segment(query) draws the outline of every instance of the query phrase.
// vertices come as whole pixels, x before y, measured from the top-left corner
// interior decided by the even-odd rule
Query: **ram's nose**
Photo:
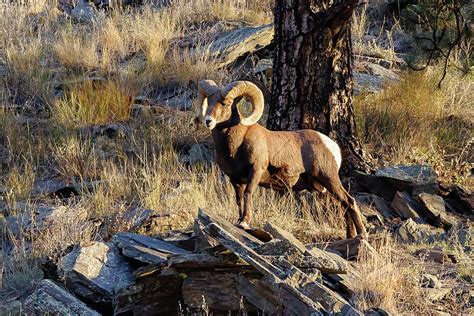
[[[216,125],[216,121],[213,117],[209,116],[206,116],[205,119],[205,124],[211,131]]]

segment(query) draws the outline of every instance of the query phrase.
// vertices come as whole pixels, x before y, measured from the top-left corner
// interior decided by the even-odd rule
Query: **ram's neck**
[[[216,128],[212,130],[212,134],[217,154],[222,154],[228,156],[234,157],[236,154],[244,139],[246,133],[248,129],[248,126],[238,124],[224,129]]]

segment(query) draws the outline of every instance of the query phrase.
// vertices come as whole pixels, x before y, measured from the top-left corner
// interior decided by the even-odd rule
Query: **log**
[[[211,236],[215,238],[226,248],[230,250],[241,258],[248,263],[255,267],[258,271],[264,275],[271,276],[275,277],[275,279],[286,279],[286,273],[280,269],[266,260],[245,244],[240,241],[235,237],[215,223],[210,223],[204,230]]]
[[[123,255],[141,262],[151,264],[157,264],[166,262],[168,258],[171,254],[188,254],[189,252],[183,249],[161,240],[146,236],[125,232],[114,235],[112,239],[113,243],[122,250]]]
[[[280,305],[280,301],[273,291],[263,286],[262,285],[260,279],[246,277],[244,276],[240,276],[238,282],[237,289],[240,295],[244,297],[252,304],[260,310],[270,315],[276,315]]]
[[[99,316],[100,314],[92,309],[75,297],[66,290],[50,280],[45,279],[40,282],[38,287],[31,295],[27,297],[23,305],[24,310],[22,311],[27,313],[25,314],[42,315],[84,315]]]

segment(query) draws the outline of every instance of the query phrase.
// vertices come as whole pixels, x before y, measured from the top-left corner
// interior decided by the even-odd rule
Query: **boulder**
[[[94,242],[90,245],[86,246],[79,246],[61,259],[58,266],[60,275],[69,290],[102,313],[111,311],[111,304],[117,292],[132,283],[132,269],[120,254],[119,249],[114,245],[101,242]]]
[[[421,211],[422,206],[407,193],[405,192],[396,192],[393,200],[391,206],[399,216],[403,219],[411,219],[415,222],[419,224],[425,223],[425,220],[419,215],[420,209]]]
[[[50,280],[45,279],[40,282],[36,290],[31,295],[27,297],[23,305],[24,312],[29,315],[31,314],[38,315],[85,315],[98,316],[100,314],[90,308],[71,294],[66,290]]]
[[[356,173],[356,177],[360,185],[369,192],[379,195],[387,200],[392,200],[394,197],[397,191],[405,191],[413,195],[416,195],[423,192],[434,194],[438,191],[437,174],[430,165],[400,165],[398,166],[386,167],[379,169],[372,175],[361,173]]]
[[[256,26],[252,26],[240,28],[230,31],[218,37],[210,44],[209,49],[210,58],[219,61],[219,67],[223,67],[228,65],[235,61],[239,57],[256,51],[266,47],[272,42],[274,31],[273,24],[266,24],[268,25]]]

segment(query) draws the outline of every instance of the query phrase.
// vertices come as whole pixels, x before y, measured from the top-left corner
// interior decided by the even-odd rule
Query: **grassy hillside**
[[[207,77],[222,85],[243,75],[243,67],[219,68],[219,59],[208,50],[212,42],[223,32],[244,26],[272,23],[271,0],[239,2],[234,1],[177,0],[162,9],[148,3],[138,7],[96,11],[91,21],[79,22],[69,14],[73,4],[68,2],[34,0],[24,4],[0,4],[0,151],[2,200],[0,204],[1,253],[4,267],[0,301],[27,296],[43,274],[39,265],[45,257],[56,261],[70,246],[95,240],[109,240],[114,233],[129,230],[134,220],[125,215],[135,207],[150,209],[166,214],[150,234],[164,236],[174,230],[190,230],[199,206],[214,211],[234,222],[237,216],[233,190],[214,162],[190,163],[185,158],[194,144],[204,144],[212,151],[212,140],[208,131],[193,125],[197,81]],[[377,52],[379,57],[394,64],[390,67],[401,77],[398,81],[387,83],[381,91],[374,93],[364,89],[355,97],[354,106],[359,135],[373,159],[373,166],[420,163],[432,164],[442,183],[460,185],[474,191],[473,167],[474,159],[474,83],[472,75],[464,76],[451,69],[441,88],[437,88],[440,66],[433,66],[422,72],[413,72],[396,63],[404,57],[396,52],[392,39],[400,34],[408,35],[400,24],[383,31],[372,41],[366,38],[374,24],[363,10],[357,14],[353,28],[355,53],[362,56],[366,51]],[[394,313],[430,313],[436,302],[421,297],[421,276],[425,271],[438,272],[439,267],[409,255],[416,247],[440,247],[455,252],[459,259],[457,264],[445,267],[440,277],[461,283],[472,278],[472,262],[456,238],[432,244],[405,245],[395,242],[386,230],[386,241],[377,248],[380,257],[359,261],[363,279],[359,292],[354,294],[355,305],[363,309],[380,306]],[[253,202],[255,226],[271,220],[307,242],[323,242],[344,237],[343,210],[327,196],[317,197],[287,193],[281,196],[269,190],[259,189]],[[11,216],[33,218],[44,205],[64,205],[65,210],[58,220],[38,229],[31,225],[19,225],[17,232],[12,232],[4,218]],[[163,106],[155,99],[169,87],[190,93],[193,106],[189,111]],[[41,186],[45,181],[65,183],[76,188],[76,195],[69,199],[51,198]],[[456,297],[449,297],[450,312],[459,314],[467,305]],[[154,103],[154,109],[136,107],[144,99]],[[356,57],[356,70],[360,60]]]

